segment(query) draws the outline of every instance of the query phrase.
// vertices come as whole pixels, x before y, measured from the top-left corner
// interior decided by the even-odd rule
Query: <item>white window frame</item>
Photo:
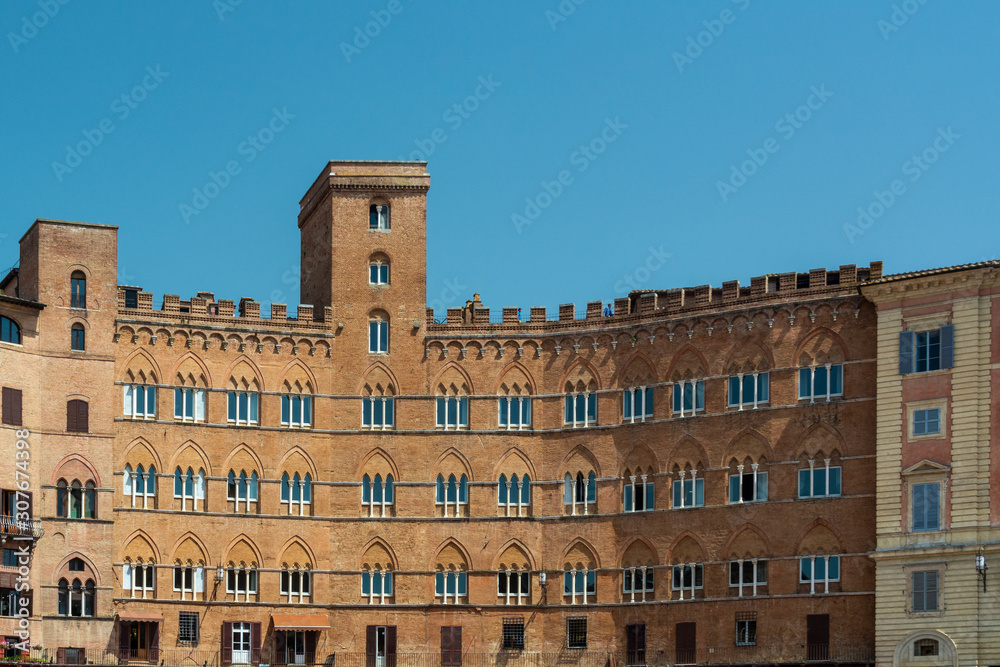
[[[281,395],[281,425],[293,428],[310,428],[312,425],[312,395],[308,394],[285,393]],[[296,401],[298,401],[298,410],[296,410]],[[286,410],[288,415],[286,418]]]
[[[246,426],[257,425],[259,422],[259,392],[249,391],[228,390],[227,395],[227,423],[240,426]],[[234,400],[236,405],[236,412],[235,417],[230,416],[230,408]],[[241,417],[241,408],[246,407],[246,418]]]
[[[123,566],[123,589],[130,592],[130,598],[135,599],[155,599],[156,572],[154,563],[138,563],[126,562]],[[143,574],[143,584],[138,583],[140,570]]]
[[[172,572],[173,582],[173,591],[181,594],[180,600],[199,600],[198,594],[204,594],[204,567],[200,566],[186,565],[182,564],[180,565],[174,565]],[[185,573],[189,571],[191,574],[191,587],[188,587],[185,578]],[[181,578],[181,586],[177,587],[177,572],[182,571]]]
[[[702,564],[692,563],[685,563],[672,566],[671,571],[671,589],[679,592],[679,600],[683,600],[688,599],[692,600],[696,598],[696,591],[704,588],[704,568]],[[691,586],[685,586],[685,570],[689,570],[691,574]],[[679,587],[674,586],[674,582],[679,579],[680,583]],[[699,572],[701,574],[702,584],[698,583]],[[688,598],[685,598],[685,590],[689,593]]]
[[[634,474],[624,479],[623,492],[623,511],[627,513],[652,511],[654,507],[647,503],[647,486],[655,488],[652,476],[645,473],[637,475]],[[627,502],[625,489],[631,486],[631,507]],[[643,507],[638,509],[640,496]]]
[[[202,388],[181,386],[174,386],[174,421],[197,423],[203,423],[206,418],[206,390]],[[180,402],[177,401],[180,396]]]
[[[469,504],[468,493],[469,482],[467,476],[464,472],[457,476],[453,473],[449,474],[449,478],[444,478],[443,473],[439,473],[438,478],[435,478],[435,502],[436,506],[443,506],[443,517],[449,517],[449,507],[454,507],[454,517],[462,517],[461,508]],[[455,478],[456,488],[455,501],[449,501],[447,497],[451,478]],[[443,482],[443,499],[438,499],[437,494],[437,482],[439,477]],[[465,479],[466,496],[463,500],[462,493],[462,480]]]
[[[369,261],[369,285],[376,286],[385,286],[390,284],[389,263],[380,260]],[[371,272],[373,268],[375,269],[376,280],[374,283],[371,279]],[[385,279],[383,282],[383,267],[385,270]]]
[[[672,394],[671,399],[671,407],[673,412],[673,416],[681,418],[695,416],[697,413],[705,411],[704,400],[704,380],[684,380],[672,383],[672,392],[680,390],[679,411],[673,409],[675,401]],[[685,404],[688,387],[691,388],[692,396],[691,407],[685,414]],[[702,403],[699,407],[699,387],[701,388]]]
[[[530,571],[517,569],[509,569],[497,571],[497,595],[502,604],[510,606],[518,606],[530,603],[530,590],[531,580]],[[506,591],[501,591],[500,584],[501,577],[506,580]],[[523,593],[521,583],[526,580],[528,584],[528,591]],[[512,586],[517,590],[511,593]]]
[[[816,498],[839,497],[843,491],[843,471],[842,466],[830,466],[831,458],[824,458],[825,480],[826,493],[820,494],[815,493],[814,475],[816,470],[815,459],[809,459],[809,469],[801,468],[798,473],[800,477],[802,472],[808,471],[809,481],[809,495],[801,495],[801,483],[799,483],[799,491],[798,498],[803,499]],[[835,494],[831,493],[831,471],[839,470],[841,491]]]
[[[523,430],[531,428],[531,395],[500,395],[498,399],[498,429],[503,430]]]
[[[751,559],[739,559],[730,562],[730,570],[727,574],[729,578],[729,584],[730,588],[738,588],[738,597],[744,597],[744,588],[748,586],[751,590],[751,596],[757,596],[759,587],[767,586],[767,559],[753,558]],[[744,564],[751,561],[753,577],[751,581],[747,581],[744,575]],[[737,584],[732,582],[732,565],[737,563],[739,576]],[[762,563],[765,571],[763,580],[760,577],[760,567]]]
[[[578,516],[577,505],[583,505],[583,515],[588,515],[591,504],[596,506],[597,499],[596,486],[596,471],[591,471],[587,476],[583,477],[582,481],[584,485],[583,500],[578,500],[578,490],[580,482],[572,473],[567,473],[564,477],[564,506],[571,506],[571,516]],[[590,499],[589,488],[590,474],[595,475],[595,496],[593,500]],[[571,495],[571,503],[565,503],[566,488],[568,485]]]
[[[369,206],[376,206],[376,213],[377,227],[371,227],[370,222],[370,207],[369,208],[369,231],[389,232],[389,205],[385,204],[372,204]]]
[[[564,403],[564,426],[575,428],[586,428],[597,423],[597,404],[596,406],[597,394],[595,391],[586,391],[582,392],[573,392],[565,394]],[[584,400],[584,418],[582,422],[577,419],[577,405],[580,400]],[[565,399],[571,400],[571,421],[566,421],[565,406]],[[591,419],[589,407],[589,401],[592,396],[594,400],[594,414],[593,419]]]
[[[131,508],[137,508],[137,498],[142,498],[142,509],[149,509],[149,498],[155,499],[157,490],[155,466],[150,466],[152,473],[148,470],[144,468],[142,473],[137,472],[139,468],[144,467],[140,464],[133,470],[130,464],[127,464],[123,474],[123,490],[125,495],[131,498]],[[137,484],[140,473],[142,475],[143,485],[143,491],[139,493]],[[153,485],[152,491],[150,488],[150,481]]]
[[[312,583],[310,570],[302,569],[282,569],[279,574],[280,590],[280,596],[287,599],[281,601],[291,604],[302,604],[308,602],[311,597]],[[294,590],[296,575],[298,579],[298,591]]]
[[[244,512],[249,512],[251,502],[256,506],[259,501],[259,487],[261,478],[254,469],[251,474],[246,476],[246,495],[241,494],[241,488],[242,475],[246,474],[243,469],[238,476],[232,468],[229,472],[233,474],[235,488],[230,496],[228,473],[226,477],[227,491],[227,501],[234,501],[234,513],[239,513],[241,500],[244,505]],[[257,475],[256,489],[253,480],[254,475]]]
[[[704,478],[698,478],[698,472],[695,468],[690,471],[683,470],[678,471],[678,475],[679,479],[673,481],[671,488],[671,497],[672,509],[686,509],[704,506]],[[675,489],[677,484],[681,484],[680,501],[680,505],[674,504],[673,500],[675,493]],[[692,503],[689,505],[685,503],[687,493],[688,485],[690,485]],[[700,480],[702,484],[702,502],[698,503],[698,483]],[[690,479],[686,479],[688,471],[690,474]]]
[[[181,500],[181,511],[187,511],[187,501],[191,501],[193,511],[199,511],[199,499],[204,503],[205,493],[206,476],[203,468],[199,468],[198,472],[194,473],[193,468],[189,466],[187,471],[180,471],[180,466],[176,466],[174,474],[174,491],[173,498]],[[192,494],[188,494],[187,489],[187,485],[188,473],[191,473],[192,485]],[[176,493],[176,485],[177,477],[179,470],[181,481],[181,494]]]
[[[235,601],[240,601],[239,595],[243,594],[245,603],[250,601],[250,595],[257,596],[258,586],[258,570],[255,568],[233,567],[227,567],[225,575],[226,577],[226,593],[234,596]],[[245,588],[240,588],[240,573],[244,574]],[[230,573],[234,573],[233,576],[234,582],[230,582]]]
[[[301,475],[296,470],[292,475],[288,475],[288,471],[283,471],[281,483],[283,488],[279,498],[282,505],[287,505],[287,515],[296,515],[296,507],[298,516],[306,516],[310,514],[305,508],[311,507],[312,487],[311,473],[307,472]],[[299,499],[295,499],[296,476],[300,477],[297,484]],[[307,487],[309,499],[306,499],[306,491]],[[284,483],[287,475],[287,485]]]
[[[368,348],[368,354],[388,354],[391,341],[390,340],[389,324],[388,320],[380,318],[369,319]],[[383,340],[383,327],[385,330],[384,338],[385,340],[385,349],[381,349]],[[371,326],[375,324],[374,338]]]
[[[726,391],[727,407],[731,408],[736,407],[739,412],[745,409],[752,409],[756,410],[760,405],[769,403],[770,395],[770,384],[769,371],[755,371],[751,374],[739,373],[727,379]],[[753,379],[753,396],[748,399],[744,394],[744,378],[748,375],[752,375]],[[738,403],[732,403],[729,386],[733,378],[738,378]],[[767,389],[767,398],[761,398],[761,376],[766,377]]]
[[[564,599],[568,597],[570,600],[569,604],[574,605],[578,604],[577,599],[577,595],[581,595],[582,600],[579,604],[588,605],[588,595],[592,595],[596,602],[596,570],[592,570],[588,568],[580,569],[573,569],[563,571],[563,595]],[[571,576],[571,584],[569,593],[566,592],[565,577],[568,572]],[[593,575],[594,583],[594,592],[588,592],[588,581],[591,575]],[[578,591],[578,585],[580,581],[577,575],[582,573],[583,577],[583,582],[582,591]]]
[[[362,479],[362,506],[368,509],[368,516],[372,518],[382,518],[391,516],[391,508],[393,508],[396,494],[396,481],[391,472],[383,476],[379,472],[373,477],[366,472]],[[381,490],[381,501],[375,501],[375,489],[376,479],[378,479]],[[365,501],[364,494],[365,477],[368,477],[369,491],[369,498]],[[391,480],[392,500],[386,500],[387,491]]]
[[[378,604],[382,605],[389,604],[394,596],[395,588],[395,577],[392,570],[384,569],[367,569],[362,571],[362,584],[361,593],[363,597],[366,597],[369,605],[374,605]],[[365,579],[367,579],[368,589],[368,594],[364,590]],[[375,592],[376,587],[375,583],[377,579],[379,582],[379,592]],[[391,590],[386,591],[388,580],[388,585]]]
[[[744,464],[737,465],[737,473],[728,475],[727,484],[727,493],[729,504],[740,504],[762,502],[768,501],[768,472],[759,471],[759,463],[751,463],[752,472],[746,473]],[[749,477],[751,486],[752,496],[752,500],[743,500],[743,493],[744,477]],[[731,495],[732,477],[738,478],[738,498],[734,501]],[[759,497],[761,489],[763,489],[764,497]]]
[[[124,393],[123,412],[126,418],[141,420],[156,420],[156,385],[136,383],[131,383],[123,386]],[[140,392],[143,396],[142,405],[140,405]]]
[[[801,401],[809,400],[809,403],[822,402],[828,402],[835,397],[842,397],[844,388],[843,369],[843,364],[825,363],[822,366],[826,371],[826,390],[825,394],[816,394],[815,389],[815,382],[816,368],[822,367],[814,364],[807,367],[800,367],[798,378],[799,385],[798,398]],[[836,393],[832,392],[832,373],[834,368],[838,369],[840,374],[841,384],[840,390]],[[809,370],[808,393],[803,393],[802,372],[805,370]]]
[[[830,583],[840,581],[840,555],[812,555],[800,557],[799,572],[800,576],[799,583],[810,583],[810,595],[816,595],[816,584],[823,584],[823,594],[829,594]],[[819,561],[823,563],[824,575],[823,579],[818,579],[812,576],[816,569],[816,562]],[[836,562],[837,577],[830,577],[830,561]],[[809,573],[808,578],[804,571],[804,565],[808,563]]]
[[[623,568],[622,582],[623,596],[628,596],[622,600],[625,602],[634,603],[647,601],[647,593],[651,602],[655,597],[655,587],[654,566],[632,566]],[[637,573],[642,577],[643,585],[641,588],[635,586]],[[627,573],[628,579],[625,578]]]
[[[513,472],[509,478],[506,474],[501,474],[501,479],[497,481],[498,487],[498,506],[505,509],[505,516],[510,517],[512,507],[516,510],[515,516],[520,517],[524,516],[521,509],[530,507],[531,494],[530,485],[530,477],[525,473],[519,476],[515,486],[513,479],[517,474]],[[501,500],[500,495],[500,484],[505,486],[507,497],[506,501]],[[528,502],[523,502],[525,478],[527,478],[528,490],[527,489]],[[516,494],[517,500],[511,501],[512,493]]]
[[[468,595],[468,574],[466,570],[443,569],[435,571],[435,598],[438,603],[447,605],[466,604]],[[454,593],[448,593],[448,584],[450,578],[454,578]],[[438,575],[442,575],[442,587],[440,591],[438,589]],[[466,589],[462,592],[463,581]]]
[[[364,430],[390,430],[394,428],[395,411],[394,396],[390,395],[383,395],[379,396],[374,395],[362,397],[362,423],[361,428]],[[381,402],[382,406],[381,416],[382,424],[375,424],[375,411],[374,407],[376,402]],[[364,422],[365,401],[369,402],[370,408],[370,418],[371,423],[366,425]],[[392,405],[392,416],[391,420],[386,420],[386,406],[391,403]]]
[[[653,388],[642,385],[642,386],[627,388],[623,390],[623,400],[622,415],[623,423],[640,423],[645,422],[647,418],[652,419],[655,399],[655,392]],[[647,389],[654,395],[647,397]],[[641,410],[640,414],[637,413]]]
[[[469,405],[469,397],[462,395],[441,395],[436,397],[435,404],[435,425],[438,430],[463,430],[468,429]],[[464,406],[464,423],[463,420],[463,404]],[[452,417],[454,417],[454,423],[452,423]],[[442,415],[442,405],[444,409]]]

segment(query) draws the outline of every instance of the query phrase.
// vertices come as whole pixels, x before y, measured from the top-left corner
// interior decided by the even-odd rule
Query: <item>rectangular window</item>
[[[281,423],[283,426],[298,427],[307,427],[311,426],[311,416],[312,408],[311,401],[312,397],[308,395],[292,394],[283,394],[281,397]]]
[[[799,399],[810,399],[810,402],[821,401],[829,401],[832,397],[843,396],[843,366],[839,364],[827,364],[823,366],[815,366],[799,369]]]
[[[738,593],[741,598],[747,593],[758,595],[757,587],[767,585],[767,561],[760,559],[747,559],[739,561],[731,561],[730,566],[730,587],[738,588]]]
[[[259,393],[255,392],[240,392],[230,391],[228,394],[228,412],[227,421],[232,424],[241,425],[256,425],[258,421]]]
[[[952,368],[954,364],[954,325],[944,325],[940,329],[925,331],[904,331],[899,333],[899,374],[908,374],[926,372]]]
[[[673,384],[672,391],[673,415],[681,417],[690,416],[700,412],[704,412],[705,406],[705,394],[704,381],[683,381]]]
[[[393,397],[389,396],[373,396],[363,398],[362,413],[362,426],[364,429],[379,430],[385,430],[394,427],[394,404]]]
[[[21,390],[7,387],[3,387],[0,397],[0,402],[2,402],[2,423],[7,425],[22,426],[22,394]]]
[[[71,308],[86,308],[86,282],[85,278],[71,278]]]
[[[566,394],[565,399],[564,424],[573,427],[587,427],[596,424],[596,394],[592,392],[584,392],[582,393]]]
[[[914,484],[911,486],[912,496],[912,532],[934,531],[940,529],[940,486],[939,482]]]
[[[524,631],[525,625],[523,617],[504,617],[502,623],[502,641],[501,645],[503,650],[523,650],[525,647],[524,639],[525,635]]]
[[[509,605],[519,605],[527,603],[530,599],[530,572],[524,571],[510,571],[505,570],[497,572],[497,594],[502,603]]]
[[[930,612],[938,610],[938,571],[935,570],[931,571],[917,571],[912,573],[912,612]]]
[[[768,472],[758,472],[755,465],[753,470],[749,472],[744,471],[729,475],[729,503],[734,504],[747,502],[764,501],[768,499]]]
[[[704,505],[704,479],[696,478],[687,479],[683,478],[673,481],[673,508],[677,509],[695,507],[700,507]]]
[[[631,476],[625,480],[623,495],[623,511],[628,512],[649,511],[654,509],[654,485],[651,476],[641,474]]]
[[[520,430],[531,427],[531,398],[527,396],[500,396],[498,400],[498,428],[509,430]]]
[[[124,416],[136,419],[155,419],[156,407],[156,387],[148,385],[130,384],[123,387],[124,395],[123,408]]]
[[[769,372],[741,374],[729,377],[728,388],[728,407],[737,407],[741,410],[745,408],[756,409],[759,404],[767,403],[769,399]]]
[[[816,467],[810,460],[811,468],[798,470],[799,480],[798,498],[831,497],[841,495],[841,467],[828,465],[830,460],[826,458],[824,467]]]
[[[178,641],[186,643],[197,643],[199,640],[198,630],[199,626],[199,614],[196,612],[179,612]]]
[[[174,411],[174,416],[175,420],[184,421],[201,422],[205,422],[206,392],[204,389],[177,387],[174,390],[174,398],[175,402]]]
[[[623,422],[633,423],[645,421],[645,419],[653,417],[653,407],[654,403],[652,387],[635,387],[623,390]]]
[[[371,571],[369,570],[361,573],[362,583],[361,581],[362,595],[367,598],[369,604],[385,604],[390,601],[393,594],[393,575],[391,571]]]
[[[439,571],[435,573],[435,595],[445,604],[457,604],[461,601],[460,598],[465,598],[467,594],[467,573],[463,571]]]
[[[382,320],[374,320],[369,322],[369,353],[388,353],[389,337],[389,322]]]
[[[696,564],[694,565],[677,565],[672,567],[672,591],[677,592],[680,600],[696,598],[695,591],[698,589],[703,589],[703,565]]]
[[[929,409],[921,409],[913,411],[913,435],[918,436],[936,434],[941,433],[940,422],[940,408],[931,408]]]
[[[596,572],[592,570],[585,570],[564,571],[564,596],[566,596],[571,604],[588,604],[588,597],[592,597],[596,595]]]
[[[756,612],[751,611],[749,612],[736,612],[736,638],[735,642],[737,646],[749,646],[756,645],[757,641],[757,625]]]
[[[567,648],[572,649],[587,649],[587,619],[584,617],[571,617],[567,619]]]
[[[468,428],[468,396],[457,397],[452,396],[450,397],[438,397],[436,400],[436,428],[447,430],[463,429]]]
[[[824,594],[829,592],[829,584],[840,580],[840,567],[839,556],[810,556],[800,558],[800,583],[810,583],[810,594],[817,593],[817,586],[822,586]]]

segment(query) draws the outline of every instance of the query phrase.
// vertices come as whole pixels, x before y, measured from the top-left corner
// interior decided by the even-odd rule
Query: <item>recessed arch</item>
[[[814,457],[820,452],[829,457],[834,450],[838,451],[841,457],[848,456],[846,441],[838,429],[825,422],[818,422],[805,429],[795,442],[795,450],[787,453],[792,458],[797,458],[803,453],[810,457]]]
[[[149,442],[140,437],[132,441],[124,450],[120,462],[120,468],[124,468],[127,463],[144,463],[148,461],[152,461],[158,471],[163,472],[162,463],[155,448],[151,446]],[[147,458],[140,458],[140,454],[144,454]]]
[[[800,363],[804,353],[808,352],[812,363],[816,363],[816,356],[823,356],[823,363],[841,363],[848,358],[847,344],[838,333],[827,327],[815,327],[797,345],[793,354],[792,361],[794,366],[809,365]],[[816,338],[830,340],[826,347],[836,346],[835,350],[823,350],[823,341]],[[818,349],[812,350],[806,350],[811,346]]]
[[[672,381],[703,378],[709,372],[710,366],[705,356],[693,344],[685,343],[673,356],[668,365],[665,377]]]
[[[706,449],[702,446],[700,442],[691,436],[685,435],[671,451],[664,464],[667,471],[671,470],[674,465],[681,469],[685,469],[685,464],[690,464],[692,469],[696,469],[701,462],[702,467],[710,464]]]
[[[640,440],[631,447],[621,459],[619,467],[619,476],[623,476],[626,469],[634,469],[639,468],[643,469],[652,468],[654,472],[661,472],[661,465],[653,449],[644,442]]]
[[[577,558],[583,555],[589,556],[594,564],[593,570],[601,567],[600,559],[597,551],[591,543],[582,537],[577,537],[571,541],[567,548],[563,551],[559,560],[561,567],[565,568],[565,563],[570,562],[571,566],[575,566],[575,563],[571,562],[573,558]]]
[[[302,447],[295,445],[286,452],[280,460],[276,469],[276,473],[286,472],[298,472],[298,470],[286,469],[286,462],[296,454],[303,458],[308,469],[304,471],[309,473],[313,482],[317,481],[318,478],[317,469],[312,458]]]
[[[163,376],[155,359],[143,348],[138,348],[127,356],[121,366],[122,370],[122,380],[126,382],[134,381],[134,374],[132,380],[129,379],[129,375],[134,370],[143,371],[140,365],[143,361],[153,373],[152,383],[147,380],[146,384],[160,384],[160,380]],[[141,358],[142,362],[136,362],[136,358]]]
[[[365,456],[356,470],[355,479],[360,480],[372,461],[378,457],[382,458],[385,463],[391,471],[395,480],[398,481],[400,480],[398,469],[392,457],[383,448],[376,447]]]
[[[296,370],[304,374],[311,388],[313,393],[318,392],[318,384],[315,375],[312,371],[301,359],[292,358],[280,372],[277,387],[281,388],[284,387],[285,380]]]
[[[641,544],[645,546],[652,555],[652,563],[658,563],[659,561],[657,549],[647,537],[642,535],[637,535],[630,540],[619,549],[615,561],[619,567],[624,567],[624,559],[628,551],[636,544]]]
[[[576,379],[579,383],[588,378],[593,381],[595,390],[599,391],[602,387],[601,378],[597,368],[587,359],[578,356],[568,367],[560,379],[558,386],[560,393],[569,381]],[[590,383],[582,383],[586,385]]]
[[[177,561],[179,557],[178,553],[188,541],[192,542],[201,553],[205,566],[210,567],[211,562],[210,553],[206,544],[196,535],[192,531],[187,531],[176,540],[170,551],[170,563]]]
[[[471,556],[467,549],[456,539],[449,537],[442,542],[434,551],[434,555],[429,565],[431,570],[435,570],[438,563],[442,560],[442,556],[447,556],[448,549],[453,549],[459,553],[467,569],[470,570],[474,569]]]
[[[66,555],[57,565],[52,571],[51,584],[57,585],[60,578],[69,578],[62,572],[66,568],[69,562],[75,558],[82,560],[87,568],[89,568],[89,575],[95,580],[95,584],[101,586],[101,577],[100,572],[92,559],[78,550]]]
[[[262,374],[259,368],[253,360],[245,354],[241,354],[231,363],[222,376],[222,382],[226,383],[223,388],[230,389],[229,385],[229,381],[235,377],[235,372],[242,369],[244,365],[250,370],[257,383],[256,391],[265,391],[266,387]]]
[[[275,562],[275,567],[282,568],[282,563],[287,561],[284,554],[297,545],[305,554],[308,559],[307,569],[316,569],[318,565],[314,552],[304,540],[298,536],[293,536],[284,543],[278,551],[278,555]]]
[[[571,470],[574,457],[580,457],[590,464],[590,466],[597,477],[602,477],[600,466],[596,457],[585,445],[580,444],[576,446],[567,453],[560,464],[560,472],[585,472],[590,472],[581,468]]]
[[[708,552],[703,541],[700,536],[689,530],[685,530],[678,534],[669,547],[665,557],[665,564],[678,564],[690,562],[700,562],[707,559]]]
[[[957,651],[954,641],[946,634],[938,630],[932,630],[928,629],[915,632],[909,635],[898,644],[893,655],[893,667],[905,667],[909,665],[932,665],[936,666],[947,665],[957,667],[958,663]],[[923,639],[932,639],[937,641],[939,646],[939,653],[936,660],[914,659],[913,652],[915,643]]]
[[[471,377],[465,369],[455,361],[448,361],[439,371],[434,378],[430,385],[432,391],[436,392],[439,383],[451,373],[457,373],[465,384],[468,390],[468,394],[475,394],[474,387]]]
[[[255,462],[256,469],[262,477],[265,471],[261,461],[257,455],[249,446],[244,443],[239,443],[230,453],[223,464],[222,471],[226,474],[232,467],[232,462],[239,453],[245,453]]]
[[[223,559],[226,563],[233,561],[232,554],[241,543],[245,545],[254,556],[254,561],[258,568],[263,566],[263,560],[260,551],[252,539],[244,533],[242,533],[233,539],[223,551]]]
[[[438,473],[448,472],[450,473],[459,472],[459,470],[454,470],[445,466],[445,462],[452,457],[458,461],[458,466],[462,472],[466,474],[469,482],[474,481],[471,464],[468,459],[464,454],[454,447],[449,447],[440,455],[432,468],[431,473],[432,479],[436,479]]]
[[[373,547],[379,548],[385,552],[391,563],[391,570],[398,570],[398,560],[394,551],[390,545],[385,540],[380,537],[374,537],[359,550],[359,556],[356,564],[359,569],[363,569],[366,559]]]
[[[752,535],[759,539],[763,544],[763,549],[764,553],[760,556],[770,557],[773,552],[771,541],[765,533],[760,528],[748,522],[736,530],[732,534],[725,544],[722,550],[724,557],[728,559],[732,557],[734,547],[739,547],[738,540],[742,542],[746,540],[742,539],[743,535]],[[747,542],[752,544],[752,539]]]
[[[373,387],[381,381],[385,381],[393,390],[390,392],[386,391],[384,395],[397,395],[401,393],[401,389],[396,377],[385,363],[381,361],[375,361],[363,371],[362,376],[357,388],[359,394],[364,394],[364,388],[366,384]]]
[[[202,446],[192,440],[187,440],[176,450],[170,460],[169,469],[160,472],[172,473],[182,459],[186,458],[188,450],[198,459],[207,476],[213,475],[212,469],[208,455]]]
[[[533,481],[537,479],[536,471],[528,456],[517,447],[513,446],[499,457],[497,464],[494,466],[493,475],[493,479],[498,479],[500,475],[509,472],[511,467],[516,467],[516,464],[512,465],[512,461],[517,461],[524,470],[525,468]]]
[[[505,561],[505,554],[514,549],[521,553],[528,565],[528,569],[532,571],[536,569],[536,563],[531,551],[523,542],[516,538],[511,538],[498,549],[492,564],[492,570],[499,570],[499,565]]]
[[[127,552],[133,551],[133,543],[137,541],[144,543],[145,547],[152,553],[155,563],[163,563],[158,549],[154,541],[148,533],[141,529],[137,529],[130,534],[123,542],[119,552],[118,561],[125,561]]]
[[[796,540],[795,553],[799,554],[803,553],[804,545],[808,538],[816,538],[815,532],[819,529],[831,536],[836,543],[836,550],[832,553],[841,553],[845,551],[844,547],[845,541],[842,532],[836,528],[833,524],[824,518],[818,517],[802,530],[799,534]],[[829,540],[820,540],[824,543]]]
[[[197,366],[200,370],[205,379],[206,387],[214,387],[211,374],[207,366],[199,356],[190,351],[186,351],[175,363],[171,370],[168,380],[172,383],[181,371],[182,367],[190,362]]]
[[[733,437],[727,446],[726,452],[721,462],[721,467],[728,467],[734,457],[741,463],[748,455],[752,460],[757,461],[763,456],[769,462],[774,461],[774,453],[768,442],[761,433],[751,427],[747,427]]]
[[[536,385],[530,372],[520,361],[514,360],[506,365],[499,373],[493,387],[492,394],[500,394],[501,386],[506,383],[509,386],[519,381],[525,385],[528,389],[529,394],[534,395],[536,392]]]
[[[88,471],[90,477],[98,488],[102,486],[100,476],[95,467],[82,455],[77,453],[73,453],[66,456],[55,465],[50,480],[50,484],[56,484],[59,478],[64,477],[68,479],[75,477],[79,478],[79,472],[72,472],[68,474],[64,471],[76,467],[70,464],[77,463]]]
[[[652,384],[658,382],[655,365],[649,357],[642,351],[636,350],[619,367],[612,380],[611,384],[616,387],[625,388],[634,385],[628,380],[633,380],[640,377],[644,377],[649,379]]]

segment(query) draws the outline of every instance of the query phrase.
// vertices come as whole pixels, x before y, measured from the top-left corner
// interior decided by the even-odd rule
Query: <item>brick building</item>
[[[22,422],[47,439],[34,510],[44,530],[31,573],[45,603],[33,610],[44,646],[153,662],[323,662],[336,655],[337,664],[433,664],[477,664],[531,654],[543,662],[606,664],[872,662],[875,641],[876,393],[876,308],[858,292],[861,284],[881,279],[881,265],[761,276],[750,283],[634,293],[616,301],[611,316],[595,301],[579,317],[571,304],[555,314],[504,308],[494,318],[478,299],[436,315],[426,308],[426,163],[336,162],[327,165],[301,201],[302,301],[294,316],[277,303],[264,318],[256,301],[164,295],[159,308],[140,287],[116,286],[114,228],[39,220],[22,242],[21,267],[5,281],[0,307],[22,336],[0,343],[5,385],[39,397]],[[95,583],[91,606],[73,604],[76,580]],[[88,279],[85,312],[72,303],[77,270]],[[85,351],[71,351],[74,323],[87,330]],[[13,453],[16,432],[4,420],[2,451]],[[33,374],[37,355],[60,367]],[[80,402],[89,405],[89,422],[80,434]],[[75,558],[84,563],[84,574],[61,571]]]

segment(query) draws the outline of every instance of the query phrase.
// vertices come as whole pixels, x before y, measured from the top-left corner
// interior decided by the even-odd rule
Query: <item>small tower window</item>
[[[74,351],[85,351],[85,330],[82,324],[77,323],[72,325],[71,332],[71,349]]]
[[[71,275],[71,299],[70,308],[86,308],[86,277],[84,273],[80,271],[74,271]]]
[[[369,267],[369,284],[374,285],[389,285],[389,266],[388,262],[380,260],[375,260],[370,262]]]
[[[388,204],[371,204],[370,211],[369,230],[389,231],[389,216],[390,210]]]

